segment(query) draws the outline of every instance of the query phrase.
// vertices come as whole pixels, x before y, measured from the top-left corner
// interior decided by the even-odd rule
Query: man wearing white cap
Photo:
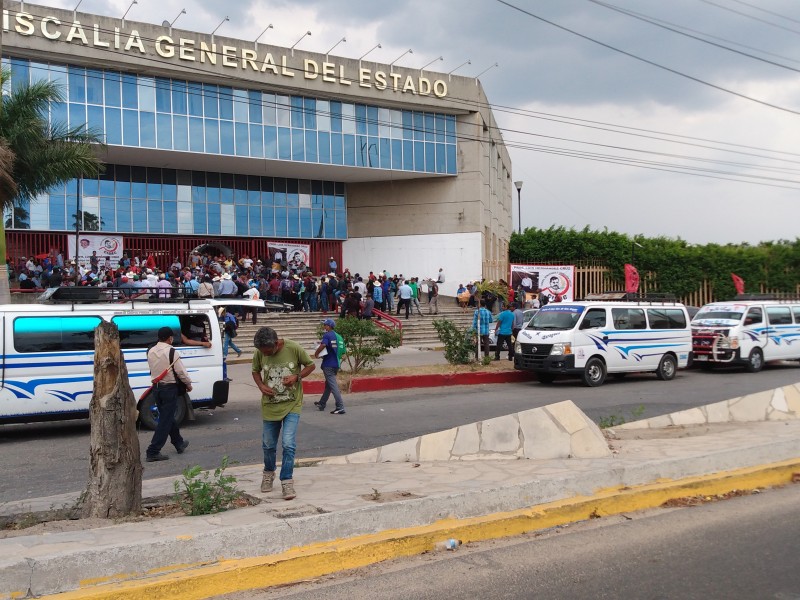
[[[329,266],[329,272],[336,274],[338,266],[336,261],[332,255],[330,258],[328,268]]]

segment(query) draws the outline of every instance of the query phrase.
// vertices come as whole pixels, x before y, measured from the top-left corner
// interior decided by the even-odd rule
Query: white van
[[[765,362],[779,360],[800,360],[800,300],[789,301],[769,299],[756,299],[748,295],[748,299],[713,303],[703,306],[692,319],[693,353],[694,360],[709,368],[716,364],[743,365],[748,372],[757,372],[761,370]]]
[[[515,369],[536,372],[539,382],[550,383],[559,375],[578,375],[586,385],[592,387],[602,385],[608,373],[621,377],[630,372],[654,372],[660,380],[670,380],[675,377],[677,369],[687,367],[692,341],[688,314],[684,305],[676,302],[644,301],[613,301],[604,300],[561,303],[551,303],[539,309],[533,319],[519,334],[515,344]]]
[[[0,366],[0,423],[13,423],[87,418],[93,389],[94,367],[94,330],[101,321],[114,322],[119,329],[122,349],[132,389],[137,400],[151,383],[146,352],[157,340],[157,329],[166,326],[174,330],[175,346],[193,382],[191,401],[193,407],[215,407],[227,403],[228,383],[222,380],[222,338],[214,308],[207,301],[185,300],[178,303],[123,302],[118,303],[31,305],[0,305],[3,351]],[[155,426],[158,416],[152,394],[139,406],[141,423],[150,429]],[[188,338],[203,337],[212,343],[210,348],[182,343],[181,333]],[[186,405],[179,403],[176,419],[180,422],[185,416]]]

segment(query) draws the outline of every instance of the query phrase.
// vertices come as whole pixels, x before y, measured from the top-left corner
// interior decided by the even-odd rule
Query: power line
[[[763,8],[756,5],[751,4],[742,0],[731,0],[731,1],[772,15],[787,20],[800,24],[800,20]]]
[[[792,114],[800,115],[800,111],[781,106],[749,96],[745,94],[712,83],[658,63],[621,49],[548,20],[522,8],[516,6],[505,0],[496,0],[500,3],[523,14],[584,39],[644,63],[712,88],[761,105]]]
[[[664,24],[644,15],[603,2],[600,0],[587,0],[590,2],[608,9],[655,26],[672,32],[710,45],[722,49],[768,64],[795,72],[800,73],[800,69],[770,60],[745,52],[699,37]]]
[[[800,31],[792,28],[780,25],[764,19],[759,18],[749,14],[717,3],[710,0],[700,0],[701,2],[715,7],[744,17],[783,30],[800,35]]]

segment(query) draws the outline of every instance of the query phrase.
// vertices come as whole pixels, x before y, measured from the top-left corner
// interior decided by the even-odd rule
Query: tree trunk
[[[139,513],[141,509],[142,468],[139,443],[136,428],[137,413],[135,397],[129,383],[127,370],[121,350],[119,332],[116,325],[103,322],[95,330],[94,386],[90,407],[90,445],[91,473],[84,499],[83,517],[115,518]]]
[[[11,298],[9,276],[8,268],[4,257],[0,265],[0,304],[11,304]],[[0,223],[0,238],[3,242],[0,246],[0,256],[5,257],[5,233],[2,228]]]

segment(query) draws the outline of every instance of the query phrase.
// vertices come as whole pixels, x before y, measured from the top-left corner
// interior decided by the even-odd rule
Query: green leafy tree
[[[432,323],[440,340],[444,346],[444,355],[448,363],[456,365],[463,364],[470,364],[475,360],[477,340],[474,331],[469,328],[460,328],[452,321],[445,319],[435,320]]]
[[[399,347],[402,341],[402,334],[396,330],[386,330],[375,325],[372,320],[347,317],[337,321],[335,330],[344,340],[347,352],[344,357],[349,367],[350,372],[354,375],[364,370],[373,368],[380,364],[382,356],[390,351],[394,347]],[[317,330],[318,336],[322,336],[324,331],[321,325]]]
[[[97,147],[102,141],[97,133],[86,129],[84,125],[73,127],[57,122],[48,122],[48,111],[50,104],[64,100],[61,88],[54,82],[39,81],[31,84],[12,82],[10,93],[2,96],[2,107],[0,111],[0,136],[12,155],[10,173],[17,191],[0,182],[0,209],[7,210],[20,201],[25,204],[35,201],[37,197],[57,185],[78,177],[96,177],[102,169],[102,165],[96,153]],[[7,268],[3,259],[0,269],[0,303],[10,303]],[[0,256],[6,257],[5,230],[0,232]],[[11,73],[3,70],[0,74],[0,83],[4,86],[10,81]]]

